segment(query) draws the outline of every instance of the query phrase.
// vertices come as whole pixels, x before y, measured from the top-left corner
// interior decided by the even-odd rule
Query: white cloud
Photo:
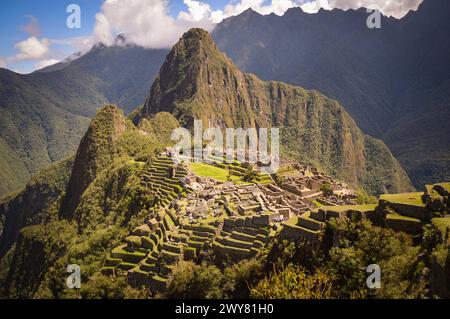
[[[159,48],[166,48],[172,46],[184,32],[193,27],[201,27],[211,31],[214,27],[213,18],[213,11],[209,5],[200,1],[190,0],[183,0],[189,10],[180,12],[176,18],[172,17],[169,13],[167,0],[131,0],[127,1],[113,0],[106,0],[102,6],[101,12],[96,15],[96,22],[94,30],[94,36],[95,42],[101,42],[107,45],[113,45],[116,33],[125,32],[128,42],[144,47]]]
[[[300,6],[304,12],[311,13],[316,13],[322,8],[326,10],[330,10],[333,8],[331,8],[328,0],[315,0],[313,1],[309,1]]]
[[[188,12],[183,12],[185,11],[180,12],[178,16],[178,19],[182,21],[197,22],[208,20],[212,10],[211,9],[210,5],[208,4],[193,0],[184,0],[185,5],[188,7]]]
[[[55,64],[61,62],[60,60],[54,59],[45,59],[40,61],[36,64],[35,65],[35,69],[38,70]]]
[[[69,46],[75,50],[75,52],[85,53],[91,49],[95,43],[94,38],[95,37],[89,36],[82,36],[80,37],[76,37],[61,39],[53,39],[51,40],[51,44]]]
[[[0,58],[0,67],[7,67],[11,69],[11,67],[17,66],[16,63],[24,61],[36,61],[35,68],[39,69],[40,68],[59,62],[60,61],[56,57],[58,54],[52,51],[50,47],[54,42],[46,38],[40,39],[36,37],[31,37],[27,39],[19,42],[14,45],[17,51],[17,53],[11,56],[3,58]],[[16,71],[18,69],[13,69]]]
[[[311,0],[300,7],[306,12],[313,13],[317,12],[321,8],[328,10],[336,8],[344,10],[353,9],[357,9],[362,7],[374,9],[378,9],[382,13],[387,16],[392,16],[397,18],[401,18],[411,10],[417,10],[418,7],[423,0]]]
[[[221,13],[220,18],[223,19],[235,15],[237,15],[250,8],[261,14],[267,15],[273,13],[278,15],[282,15],[290,8],[297,7],[301,7],[303,11],[310,13],[317,13],[321,8],[328,10],[335,8],[346,10],[351,9],[355,9],[363,7],[378,9],[385,15],[400,18],[404,16],[408,11],[417,9],[419,5],[423,0],[269,0],[239,0],[241,1],[231,3],[225,6]]]
[[[242,1],[232,4],[226,5],[223,11],[223,19],[235,15],[237,15],[250,8],[261,14],[269,14],[274,13],[278,15],[281,15],[290,8],[300,6],[305,0],[271,0],[270,2],[263,0],[240,0]]]
[[[14,56],[13,61],[36,60],[44,58],[48,55],[50,42],[48,39],[44,39],[40,40],[35,37],[31,37],[15,44],[15,48],[20,52]]]
[[[36,68],[44,67],[51,63],[55,63],[63,59],[63,53],[52,50],[50,45],[66,45],[83,54],[92,48],[95,43],[101,42],[108,46],[114,44],[116,35],[121,32],[126,33],[127,42],[148,48],[168,48],[175,44],[184,32],[193,27],[199,27],[211,31],[217,23],[230,16],[237,15],[250,8],[262,14],[272,14],[283,15],[289,8],[300,7],[306,12],[313,13],[322,8],[329,10],[336,8],[345,10],[363,7],[378,8],[385,15],[399,18],[403,16],[410,10],[416,10],[423,0],[232,0],[220,10],[213,10],[210,4],[210,0],[182,0],[187,8],[174,17],[169,14],[169,2],[175,0],[105,0],[100,11],[96,16],[96,22],[92,36],[87,36],[53,40],[38,38],[41,30],[37,18],[29,16],[30,22],[21,28],[31,36],[27,39],[14,45],[18,52],[14,56],[0,58],[0,67],[7,67],[19,61],[36,61]]]
[[[386,15],[400,17],[407,13],[411,9],[415,10],[423,0],[231,0],[223,9],[214,11],[208,3],[211,0],[182,0],[188,9],[181,11],[175,18],[169,14],[169,2],[174,0],[105,0],[100,11],[96,16],[96,21],[92,37],[69,39],[78,51],[85,52],[94,44],[100,42],[106,45],[114,45],[117,33],[126,33],[127,42],[147,48],[168,48],[175,44],[183,33],[193,27],[200,27],[211,31],[217,23],[230,16],[237,15],[250,8],[262,14],[272,14],[283,15],[289,8],[300,7],[306,12],[312,13],[316,12],[321,8],[328,10],[338,8],[346,10],[351,8],[368,7],[379,7],[381,12]]]

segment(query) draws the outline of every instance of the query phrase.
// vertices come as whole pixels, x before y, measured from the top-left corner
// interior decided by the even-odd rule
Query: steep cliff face
[[[279,82],[265,82],[253,75],[241,72],[226,55],[220,52],[209,34],[202,29],[192,29],[183,36],[168,55],[151,89],[150,94],[141,113],[142,119],[163,111],[172,113],[182,125],[191,128],[194,119],[201,119],[205,126],[234,127],[278,127],[282,129],[282,147],[292,157],[317,164],[331,173],[352,183],[365,186],[372,193],[403,191],[411,189],[411,184],[408,177],[384,144],[380,147],[368,149],[368,137],[361,132],[351,117],[338,102],[330,99],[315,91],[307,91],[301,88]],[[372,174],[374,165],[383,177],[372,180]],[[380,167],[380,158],[383,159]]]
[[[133,124],[126,118],[121,110],[114,106],[110,105],[101,109],[92,121],[86,133],[81,142],[76,155],[73,168],[67,190],[62,203],[59,215],[64,218],[71,218],[84,191],[95,178],[96,174],[110,164],[117,153],[117,144],[119,139],[127,129],[133,128]]]
[[[170,132],[179,125],[176,120],[170,113],[160,113],[142,122],[139,127],[134,126],[115,106],[106,106],[93,119],[74,159],[55,165],[44,171],[29,184],[24,191],[15,197],[5,198],[0,204],[0,213],[5,220],[1,248],[4,253],[0,256],[0,296],[30,298],[60,298],[71,291],[65,291],[65,269],[70,262],[82,265],[82,272],[87,278],[98,271],[112,247],[119,244],[121,239],[134,228],[142,224],[148,215],[148,210],[153,202],[148,189],[141,185],[140,170],[146,161],[160,151],[170,138]],[[73,209],[69,215],[67,207]]]
[[[73,163],[73,157],[64,161],[55,164],[48,168],[44,169],[38,174],[32,178],[23,191],[10,198],[4,198],[0,203],[0,215],[4,221],[3,231],[0,238],[0,259],[16,241],[19,235],[20,230],[24,227],[43,223],[49,220],[51,207],[64,191],[69,179],[71,170]]]
[[[67,221],[57,221],[23,228],[20,232],[11,262],[8,274],[2,287],[0,287],[0,294],[4,294],[10,298],[32,298],[43,283],[48,272],[54,271],[59,274],[59,282],[53,283],[53,288],[64,286],[64,269],[67,267],[68,263],[57,264],[59,259],[64,256],[69,244],[76,237],[76,229],[70,225]],[[50,289],[43,289],[48,291],[47,295],[44,294],[40,297],[51,297]]]

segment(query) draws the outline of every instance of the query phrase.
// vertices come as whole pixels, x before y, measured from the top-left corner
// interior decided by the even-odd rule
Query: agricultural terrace
[[[412,192],[414,193],[409,193],[389,194],[385,194],[380,196],[380,200],[384,200],[390,202],[390,203],[408,205],[421,207],[425,207],[425,205],[422,201],[422,198],[423,192]]]

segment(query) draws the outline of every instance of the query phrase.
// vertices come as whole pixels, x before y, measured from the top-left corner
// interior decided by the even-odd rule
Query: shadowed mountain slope
[[[224,127],[282,127],[282,148],[289,151],[289,155],[307,162],[316,163],[334,175],[355,184],[364,185],[371,193],[392,192],[411,189],[408,177],[383,143],[365,135],[360,131],[351,117],[338,102],[330,99],[315,91],[307,91],[301,88],[279,82],[265,82],[253,75],[241,72],[227,56],[220,52],[209,34],[201,29],[192,29],[183,36],[168,55],[151,89],[150,95],[141,113],[144,118],[162,111],[172,113],[181,124],[191,128],[195,119],[203,120],[204,125]]]
[[[382,17],[381,29],[370,29],[365,25],[368,14],[365,9],[343,11],[337,9],[329,11],[322,10],[316,14],[308,14],[297,8],[288,10],[283,16],[272,15],[261,15],[251,10],[225,20],[214,30],[213,37],[221,50],[227,53],[240,69],[253,73],[265,80],[278,80],[311,89],[318,90],[342,103],[363,130],[387,143],[417,186],[436,181],[450,179],[450,99],[450,15],[450,2],[445,0],[425,0],[416,11],[399,20]]]

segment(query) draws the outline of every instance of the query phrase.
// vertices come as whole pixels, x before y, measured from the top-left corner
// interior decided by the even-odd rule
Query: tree
[[[290,264],[286,267],[281,269],[280,271],[276,270],[273,274],[260,281],[255,287],[251,289],[251,298],[258,299],[311,299],[334,298],[333,279],[331,276],[319,270],[313,274],[311,274],[301,267]]]
[[[81,298],[86,299],[129,299],[144,298],[148,297],[148,291],[144,290],[133,289],[128,285],[124,276],[114,277],[109,277],[101,275],[94,275],[86,284],[82,284],[81,288],[79,292]],[[67,297],[71,298],[76,296],[70,295],[77,291],[71,290],[73,291],[69,291]]]
[[[256,284],[259,279],[263,277],[263,264],[260,259],[252,258],[253,259],[244,260],[236,264],[234,264],[230,267],[226,267],[224,271],[224,275],[226,280],[224,287],[225,292],[229,298],[238,299],[248,299],[250,295],[250,286]]]
[[[328,252],[329,258],[322,267],[324,271],[332,275],[340,298],[417,298],[425,293],[425,278],[421,276],[424,266],[420,259],[420,247],[414,247],[411,236],[401,232],[395,232],[391,230],[374,226],[366,219],[359,220],[346,218],[330,220],[329,226],[334,238],[334,247]],[[381,281],[381,289],[368,289],[366,282],[367,276],[366,267],[371,264],[376,264],[380,266],[382,274]]]
[[[191,262],[185,261],[180,261],[173,271],[172,277],[169,283],[166,295],[168,298],[179,299],[217,299],[225,297],[222,289],[225,279],[221,271],[215,265],[197,265]]]
[[[328,182],[325,183],[321,185],[320,190],[326,198],[327,197],[333,195],[333,190],[330,183]]]
[[[251,166],[249,166],[246,171],[242,179],[246,182],[251,183],[256,179],[256,173]]]

